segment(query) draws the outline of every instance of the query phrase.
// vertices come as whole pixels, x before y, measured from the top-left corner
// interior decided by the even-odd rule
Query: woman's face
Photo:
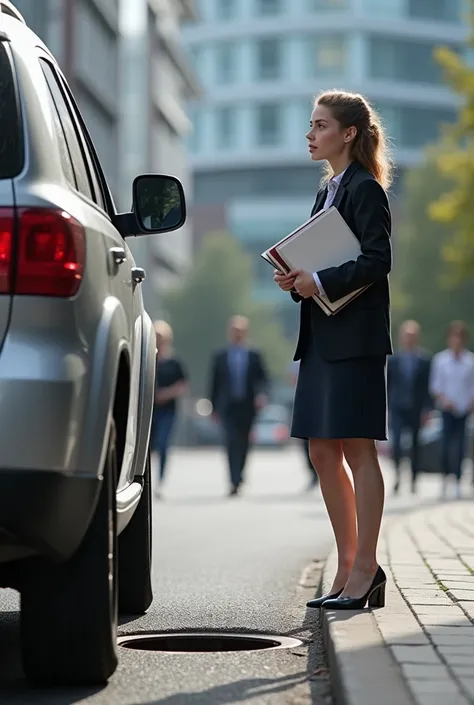
[[[327,160],[331,161],[332,158],[340,156],[348,147],[350,140],[350,131],[355,128],[344,129],[338,121],[333,117],[329,108],[323,105],[316,104],[311,116],[310,123],[310,130],[306,136],[309,143],[309,150],[313,161]]]

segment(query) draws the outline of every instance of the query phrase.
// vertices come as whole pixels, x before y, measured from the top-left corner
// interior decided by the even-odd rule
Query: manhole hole
[[[215,633],[164,633],[162,634],[149,634],[124,636],[118,639],[119,645],[125,648],[139,650],[161,652],[196,653],[203,652],[231,652],[292,648],[303,645],[300,640],[292,638],[274,635]]]

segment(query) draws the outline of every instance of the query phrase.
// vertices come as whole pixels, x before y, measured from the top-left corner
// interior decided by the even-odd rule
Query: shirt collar
[[[338,175],[337,176],[333,176],[330,181],[334,183],[338,186],[339,186],[344,176],[344,175],[349,167],[348,166],[345,170]]]

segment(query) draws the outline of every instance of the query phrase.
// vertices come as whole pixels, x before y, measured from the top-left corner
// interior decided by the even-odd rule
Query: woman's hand
[[[288,276],[294,277],[294,288],[299,295],[306,299],[316,294],[317,295],[319,294],[319,290],[315,282],[312,274],[304,270],[294,270]]]
[[[278,270],[274,270],[274,280],[283,291],[287,292],[291,291],[294,287],[295,277],[290,275],[285,275],[281,274]]]

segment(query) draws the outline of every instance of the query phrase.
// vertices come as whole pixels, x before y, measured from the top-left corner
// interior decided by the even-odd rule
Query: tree
[[[207,235],[196,257],[195,265],[179,287],[168,294],[165,303],[175,334],[176,351],[185,363],[190,375],[193,394],[205,396],[208,392],[210,359],[213,351],[224,345],[228,319],[238,313],[250,318],[251,342],[262,350],[272,375],[279,376],[283,373],[291,356],[291,344],[285,338],[280,324],[271,307],[253,302],[252,297],[253,269],[250,257],[245,254],[235,239],[224,231]]]
[[[405,318],[414,318],[421,323],[423,330],[423,343],[434,351],[444,347],[448,322],[454,319],[463,318],[474,330],[474,311],[472,305],[474,298],[474,281],[470,280],[455,283],[446,278],[443,250],[451,238],[451,226],[444,222],[432,221],[428,213],[431,201],[441,201],[450,185],[450,180],[437,172],[436,167],[440,156],[434,148],[427,153],[426,161],[418,168],[411,171],[407,176],[402,197],[404,210],[402,222],[394,243],[394,267],[391,279],[393,294],[393,323],[394,331]]]
[[[440,175],[450,182],[450,189],[442,194],[430,207],[430,215],[434,221],[451,225],[454,233],[445,244],[443,250],[444,259],[448,264],[452,284],[462,281],[474,273],[474,80],[474,70],[463,57],[444,46],[436,52],[437,58],[444,68],[447,82],[461,100],[457,123],[447,130],[435,163]],[[471,36],[468,45],[474,49],[474,0],[469,0]]]

